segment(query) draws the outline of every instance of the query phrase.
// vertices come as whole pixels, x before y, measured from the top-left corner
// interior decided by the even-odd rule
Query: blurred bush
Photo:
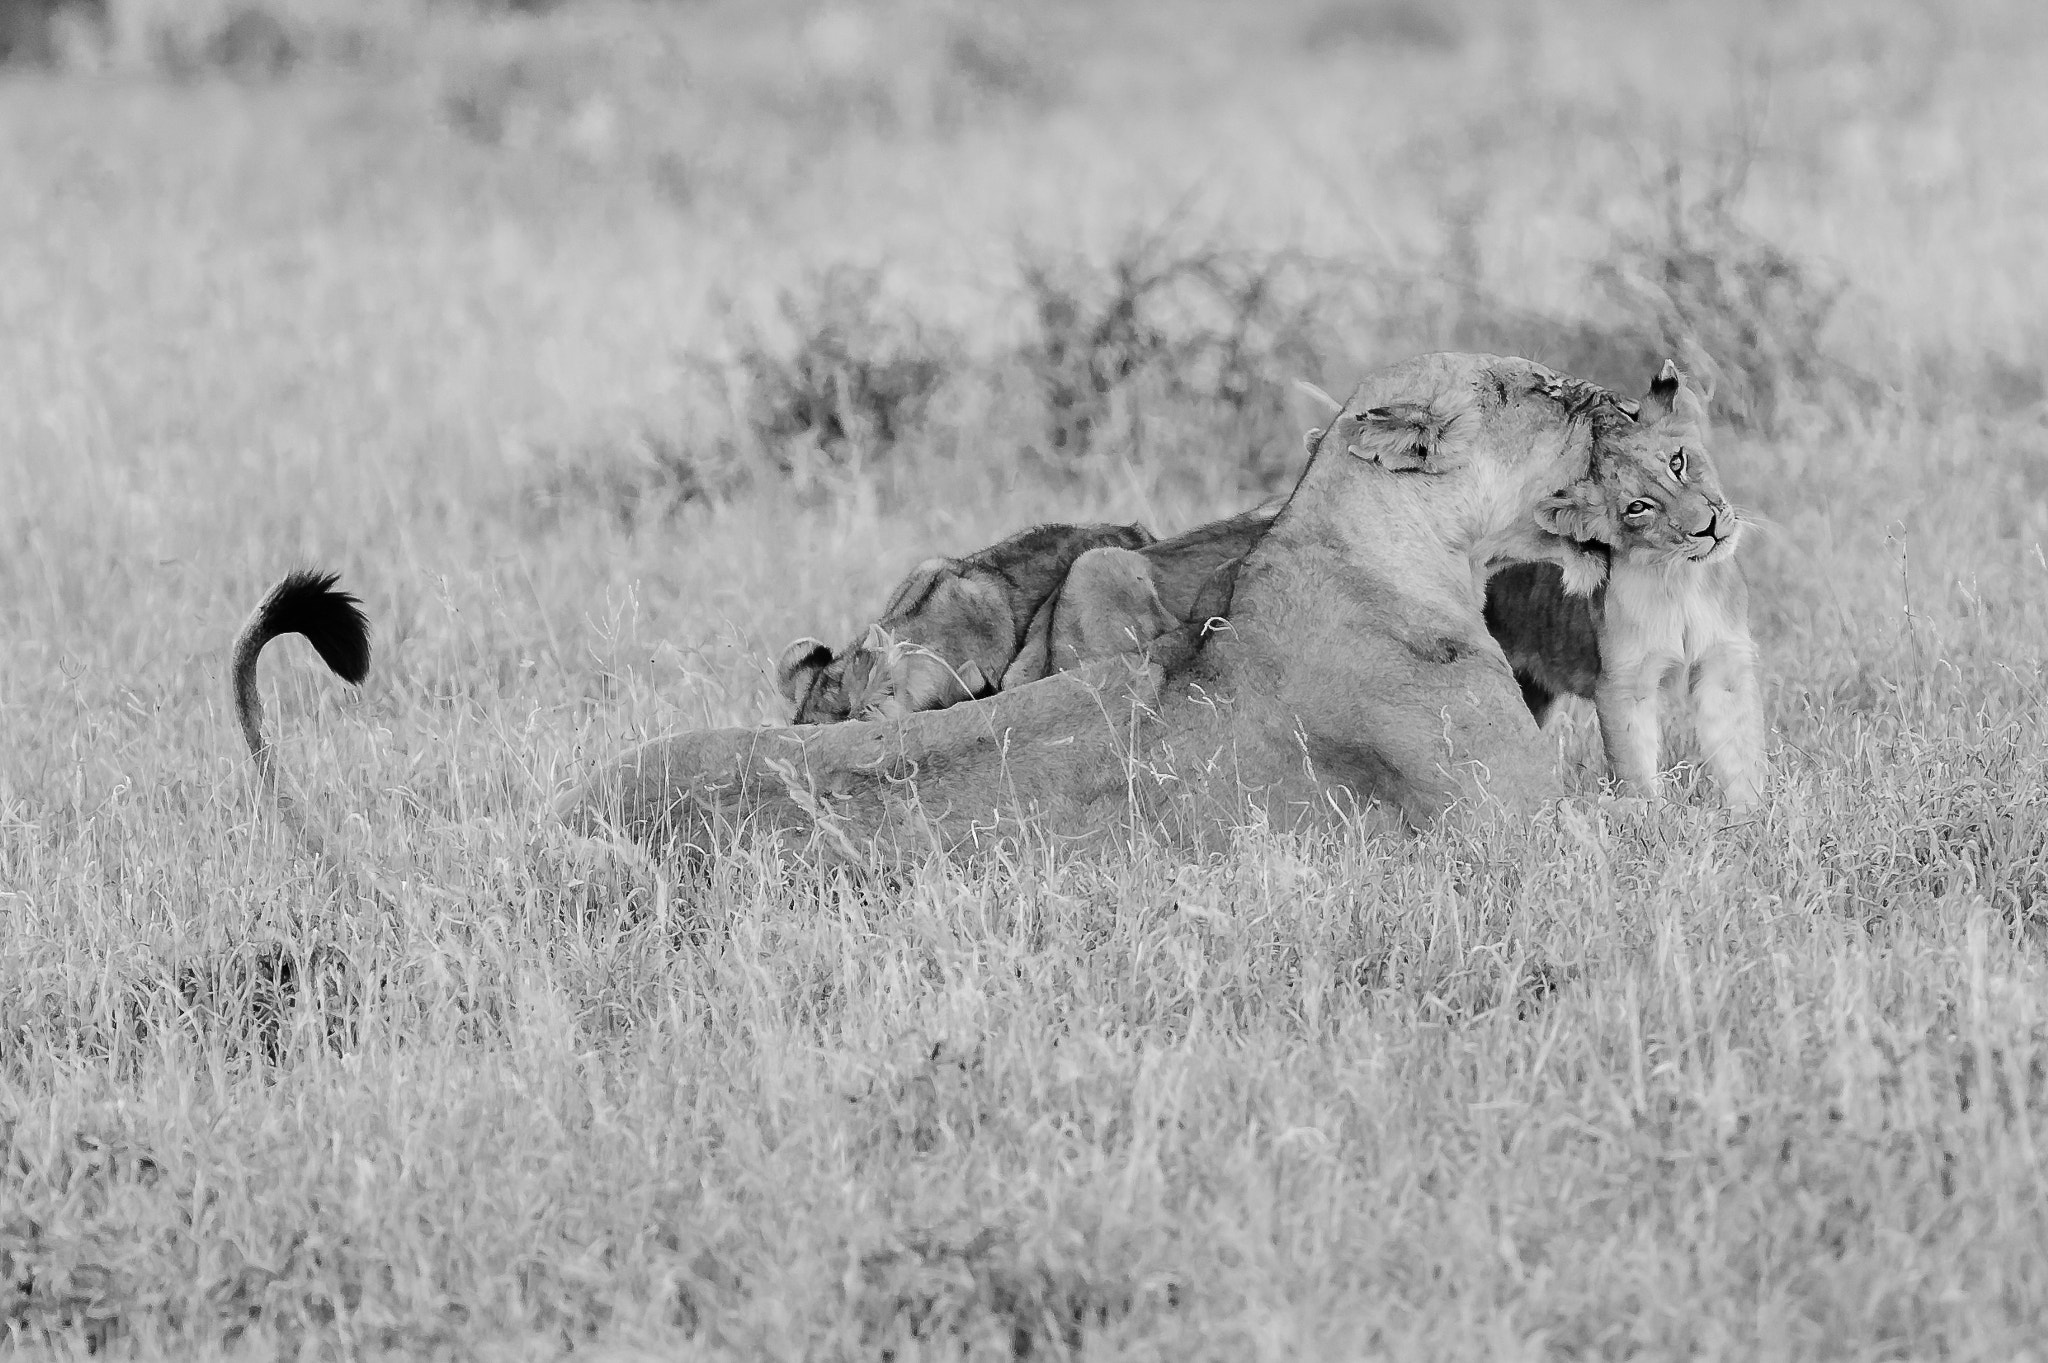
[[[1255,248],[1190,234],[1173,221],[1134,234],[1102,258],[1019,248],[1025,335],[1014,348],[969,356],[964,338],[888,301],[878,271],[841,264],[781,293],[770,323],[734,322],[725,354],[691,356],[687,366],[704,399],[690,421],[656,423],[602,448],[557,453],[544,460],[526,501],[551,517],[571,507],[593,507],[625,529],[666,518],[690,502],[725,497],[762,479],[876,471],[995,443],[1055,477],[1093,476],[1142,464],[1150,480],[1196,479],[1217,491],[1256,496],[1284,489],[1302,465],[1296,377],[1342,386],[1369,367],[1427,350],[1457,349],[1526,356],[1633,397],[1669,357],[1712,392],[1717,419],[1741,429],[1772,430],[1790,404],[1809,408],[1858,379],[1829,355],[1822,335],[1840,288],[1738,221],[1724,200],[1674,208],[1652,228],[1615,238],[1566,292],[1584,306],[1565,314],[1524,305],[1500,291],[1482,258],[1471,204],[1446,214],[1444,247],[1433,259],[1377,263]],[[968,398],[965,418],[934,423],[933,402],[951,386]]]
[[[1054,257],[1026,250],[1019,265],[1033,330],[1018,357],[1041,402],[1045,452],[1056,462],[1080,461],[1108,447],[1126,455],[1177,428],[1200,427],[1209,443],[1237,462],[1248,486],[1268,488],[1299,461],[1286,407],[1291,380],[1321,372],[1329,337],[1328,314],[1353,278],[1349,266],[1294,251],[1261,251],[1180,239],[1172,225],[1135,234],[1105,261]]]
[[[891,0],[885,3],[838,3],[819,8],[798,27],[793,55],[804,78],[766,86],[782,114],[829,129],[868,128],[887,133],[949,132],[982,115],[1010,106],[1038,112],[1054,103],[1065,88],[1047,31],[1028,7],[1003,5],[987,0]]]
[[[624,530],[666,519],[691,502],[730,495],[763,476],[788,477],[803,472],[866,469],[896,457],[900,447],[921,442],[933,398],[956,373],[964,350],[958,337],[927,324],[886,298],[880,271],[841,263],[779,294],[776,326],[737,321],[726,355],[692,354],[685,363],[703,399],[691,419],[650,424],[625,439],[596,449],[552,452],[543,458],[526,496],[528,508],[550,521],[577,507],[594,507]]]
[[[293,29],[272,12],[254,5],[236,6],[210,24],[186,26],[160,25],[153,35],[157,64],[169,75],[188,78],[216,70],[243,80],[281,79],[291,74],[305,55]]]
[[[0,0],[0,62],[47,66],[60,64],[69,52],[94,43],[106,44],[112,29],[108,0]]]
[[[1302,44],[1315,50],[1345,43],[1429,52],[1454,53],[1465,45],[1466,27],[1456,7],[1438,0],[1340,0],[1321,9],[1302,28]]]
[[[1821,335],[1842,296],[1843,286],[1744,225],[1735,216],[1727,193],[1712,194],[1696,205],[1682,202],[1675,173],[1670,180],[1665,213],[1659,229],[1618,238],[1606,258],[1596,264],[1591,277],[1612,308],[1711,389],[1716,416],[1739,426],[1769,431],[1776,426],[1783,406],[1794,394],[1813,394],[1827,381],[1851,379],[1843,365],[1830,359]]]
[[[707,366],[728,392],[750,438],[773,453],[802,440],[836,456],[854,445],[868,451],[886,451],[920,426],[931,398],[946,378],[960,347],[883,297],[879,270],[839,264],[813,276],[802,289],[782,291],[778,306],[785,329],[794,337],[794,348],[777,348],[755,327],[743,327],[730,366]]]
[[[1378,339],[1391,355],[1438,347],[1520,355],[1633,396],[1669,357],[1711,394],[1715,419],[1738,429],[1776,430],[1788,404],[1848,388],[1867,395],[1871,382],[1832,356],[1823,334],[1843,294],[1843,285],[1741,222],[1728,187],[1687,202],[1672,176],[1660,211],[1647,226],[1616,232],[1583,268],[1569,294],[1581,303],[1573,312],[1548,311],[1518,302],[1495,280],[1479,244],[1477,203],[1463,202],[1444,207],[1442,253],[1434,260],[1376,273],[1372,309]]]
[[[2048,384],[2023,335],[2004,334],[1999,354],[1965,336],[1859,348],[1845,339],[1843,282],[1752,227],[1738,209],[1752,145],[1740,128],[1714,127],[1692,161],[1725,159],[1705,193],[1684,194],[1676,175],[1627,183],[1641,129],[1535,84],[1464,112],[1415,120],[1380,157],[1400,195],[1441,206],[1435,244],[1369,261],[1321,257],[1223,233],[1204,240],[1169,219],[1094,257],[1020,248],[1015,297],[1022,338],[992,325],[979,352],[886,298],[874,271],[841,266],[787,288],[770,316],[733,323],[721,354],[688,360],[689,407],[611,440],[547,456],[532,487],[535,506],[597,505],[629,525],[766,478],[842,472],[944,454],[972,426],[1059,477],[1146,459],[1156,474],[1195,464],[1248,492],[1280,487],[1299,465],[1295,376],[1329,383],[1406,354],[1443,347],[1520,354],[1633,394],[1668,356],[1711,389],[1718,418],[1741,428],[1780,430],[1789,413],[1883,392],[1910,404],[1976,402],[1996,413],[2039,408]],[[845,0],[759,6],[586,0],[0,0],[0,56],[56,64],[92,47],[172,78],[267,81],[375,57],[396,118],[439,117],[460,144],[435,148],[461,168],[503,160],[479,181],[578,202],[573,190],[649,186],[667,206],[759,222],[788,211],[797,179],[839,154],[916,157],[971,122],[1035,116],[1114,69],[1069,75],[1089,52],[1061,35],[1069,11],[972,0]],[[1282,15],[1272,56],[1299,65],[1296,38],[1313,46],[1440,81],[1435,53],[1478,63],[1502,44],[1486,6],[1398,0],[1308,0]],[[1567,190],[1587,195],[1563,233],[1572,251],[1518,279],[1483,248],[1479,220],[1491,201],[1505,219]],[[934,402],[949,389],[984,404],[957,422],[933,422]],[[1855,373],[1829,344],[1834,340],[1880,374]]]
[[[754,470],[731,459],[731,443],[690,437],[692,424],[652,421],[631,432],[585,445],[552,447],[536,452],[518,487],[519,518],[535,530],[552,530],[592,515],[623,534],[662,525],[691,503],[731,496],[748,485]]]

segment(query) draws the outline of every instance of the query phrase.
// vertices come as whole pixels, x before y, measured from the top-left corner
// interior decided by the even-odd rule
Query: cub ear
[[[1311,455],[1314,454],[1325,433],[1325,427],[1311,427],[1304,432],[1303,441],[1305,452]]]
[[[1543,531],[1579,543],[1600,542],[1605,530],[1605,518],[1598,506],[1596,490],[1593,500],[1566,490],[1538,501],[1534,515],[1537,526]]]
[[[794,641],[781,652],[776,665],[776,680],[779,693],[792,702],[800,702],[820,672],[831,664],[833,657],[831,650],[818,639],[804,637]]]
[[[1638,405],[1637,421],[1650,423],[1660,421],[1670,416],[1676,406],[1683,383],[1682,375],[1674,360],[1666,359],[1658,374],[1653,377],[1647,392]]]
[[[1356,424],[1346,448],[1351,454],[1395,471],[1447,472],[1451,466],[1441,457],[1445,431],[1450,423],[1427,405],[1416,403],[1394,403],[1345,418],[1343,422]]]

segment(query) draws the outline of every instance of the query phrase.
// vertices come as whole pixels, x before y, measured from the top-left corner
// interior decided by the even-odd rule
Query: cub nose
[[[1708,526],[1704,531],[1692,532],[1691,538],[1704,538],[1718,541],[1720,537],[1718,533],[1718,512],[1711,512]]]

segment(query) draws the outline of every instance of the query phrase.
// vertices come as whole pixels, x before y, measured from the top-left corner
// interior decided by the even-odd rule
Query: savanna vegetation
[[[2021,1358],[2048,1336],[2048,558],[2047,16],[2031,3],[1287,0],[1283,3],[633,0],[0,0],[0,1338],[62,1355],[771,1357]],[[1523,354],[1634,393],[1668,354],[1713,388],[1723,482],[1770,523],[1746,548],[1772,728],[1773,788],[1761,814],[1733,819],[1685,766],[1661,808],[1603,795],[1589,706],[1554,725],[1574,796],[1530,828],[1282,837],[1254,827],[1206,861],[1141,844],[1099,862],[1028,854],[858,878],[755,852],[668,896],[571,874],[533,849],[552,792],[623,744],[683,727],[780,719],[770,661],[795,634],[845,638],[911,564],[1053,516],[1181,529],[1283,490],[1299,467],[1297,375],[1338,391],[1374,364],[1437,347]],[[272,648],[263,675],[284,767],[394,894],[387,910],[319,873],[264,810],[226,700],[226,645],[269,582],[302,561],[340,569],[377,627],[369,683],[341,688],[296,640]]]

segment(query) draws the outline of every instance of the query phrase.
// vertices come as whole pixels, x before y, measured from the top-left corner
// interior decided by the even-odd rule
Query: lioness
[[[1239,564],[1272,525],[1276,512],[1261,507],[1137,549],[1098,545],[1073,558],[1058,589],[1041,605],[1014,660],[1002,674],[999,689],[1008,689],[1096,658],[1143,653],[1152,640],[1169,631],[1227,613]],[[836,663],[886,680],[871,689],[900,702],[891,708],[820,704],[817,697],[843,697],[844,692],[823,681],[797,697],[785,681],[784,692],[799,701],[794,723],[819,723],[854,718],[898,717],[914,709],[937,709],[969,697],[964,689],[918,688],[889,674],[942,664],[980,680],[985,674],[980,660],[970,659],[968,648],[998,631],[974,620],[974,603],[948,600],[943,606],[944,622],[921,621],[918,601],[916,572],[893,595],[882,620]],[[794,664],[813,665],[830,656],[815,640],[801,639],[785,650],[778,674],[787,679]],[[1605,571],[1602,559],[1575,560],[1574,592],[1590,592]],[[1343,405],[1305,381],[1298,386],[1337,414]],[[921,642],[915,650],[901,649],[893,640],[914,628]],[[1008,604],[992,598],[981,610],[1009,621]],[[1311,456],[1325,432],[1319,427],[1306,432],[1305,445]],[[902,703],[902,697],[921,697],[926,704]]]
[[[1484,572],[1502,559],[1580,561],[1584,551],[1535,525],[1537,502],[1588,477],[1594,449],[1630,420],[1611,394],[1521,359],[1439,353],[1370,375],[1321,436],[1302,480],[1238,570],[1226,625],[1205,634],[1191,625],[1156,639],[1139,664],[1111,658],[950,708],[889,721],[684,734],[639,745],[568,793],[557,808],[573,829],[607,830],[709,853],[741,825],[806,842],[816,836],[852,855],[875,843],[955,849],[1028,826],[1042,834],[1096,841],[1123,826],[1126,812],[1159,827],[1188,814],[1203,828],[1261,816],[1280,824],[1380,802],[1419,827],[1462,798],[1526,805],[1556,792],[1554,766],[1482,615]]]
[[[1615,566],[1607,584],[1569,580],[1557,564],[1514,564],[1489,582],[1486,615],[1489,632],[1502,645],[1535,720],[1542,725],[1560,692],[1596,701],[1611,771],[1621,785],[1645,794],[1654,791],[1659,742],[1657,697],[1688,677],[1704,754],[1733,809],[1748,809],[1761,798],[1763,731],[1755,649],[1747,628],[1746,585],[1733,557],[1743,524],[1722,493],[1707,441],[1705,404],[1668,361],[1638,404],[1633,427],[1623,428],[1595,454],[1591,480],[1539,506],[1536,519],[1544,528],[1611,553]],[[1163,606],[1139,554],[1099,548],[1079,557],[1048,610],[1083,623],[1053,649],[1056,668],[1070,668],[1091,657],[1142,651],[1149,640],[1179,623]],[[1311,448],[1323,433],[1311,430]]]
[[[1097,547],[1136,548],[1150,543],[1153,537],[1139,525],[1050,525],[1036,526],[961,559],[933,558],[919,565],[894,591],[880,618],[836,655],[818,639],[800,638],[786,648],[777,663],[777,688],[796,705],[793,724],[829,723],[850,718],[893,718],[993,692],[1023,645],[1040,608],[1064,581],[1069,566],[1080,554]]]
[[[1747,625],[1747,585],[1734,556],[1744,523],[1722,492],[1709,451],[1706,406],[1668,361],[1640,403],[1637,422],[1595,453],[1594,479],[1538,506],[1538,521],[1556,533],[1609,547],[1613,559],[1606,584],[1589,598],[1568,594],[1557,570],[1544,564],[1511,567],[1489,583],[1486,616],[1540,724],[1561,693],[1594,700],[1611,775],[1625,788],[1648,795],[1656,790],[1660,751],[1659,696],[1687,686],[1704,759],[1732,809],[1748,810],[1761,799],[1765,737],[1755,646]]]

